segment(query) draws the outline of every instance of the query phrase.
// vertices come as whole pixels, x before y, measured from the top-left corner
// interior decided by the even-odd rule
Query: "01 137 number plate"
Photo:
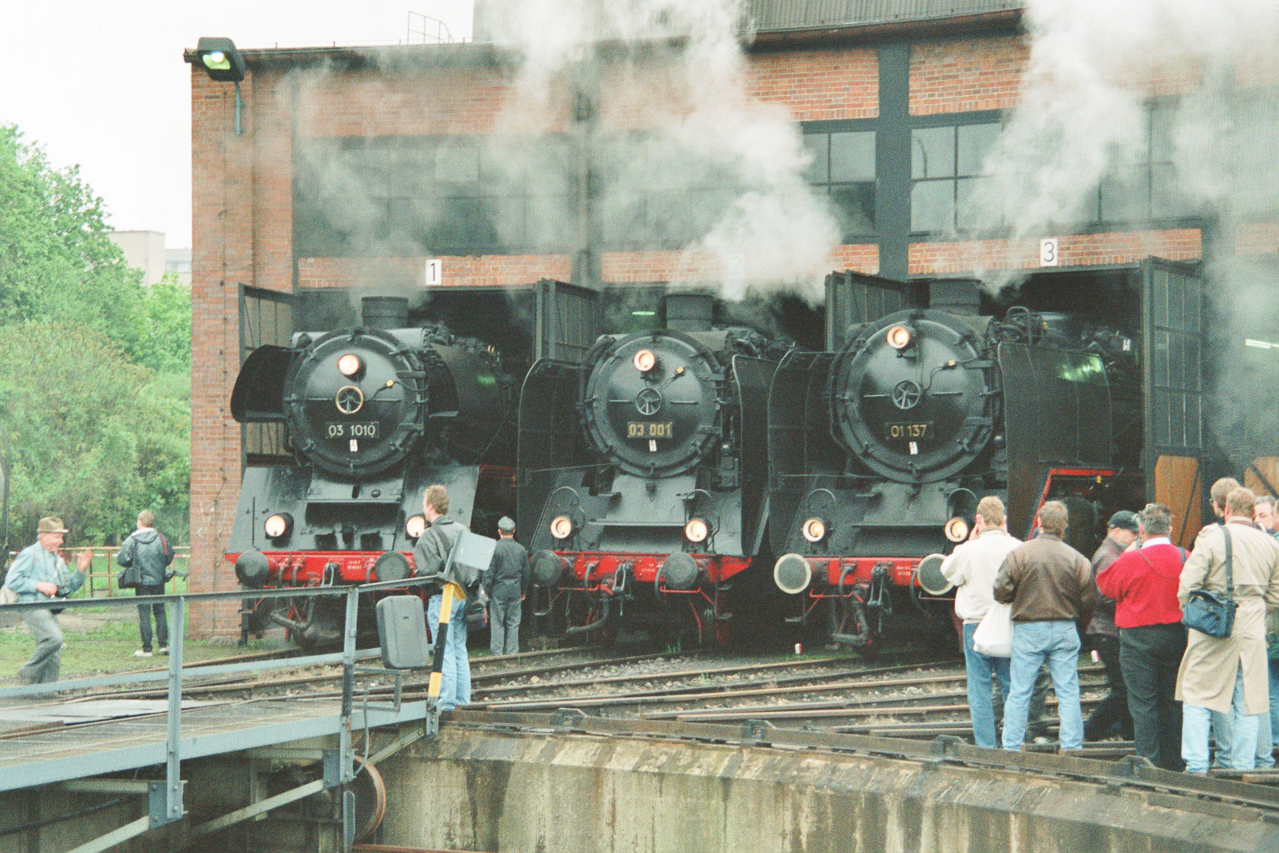
[[[932,422],[909,422],[907,423],[891,423],[885,424],[885,438],[889,441],[926,441],[933,438],[934,430]]]

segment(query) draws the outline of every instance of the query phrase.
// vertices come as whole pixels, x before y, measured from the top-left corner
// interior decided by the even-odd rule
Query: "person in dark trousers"
[[[1057,500],[1042,504],[1038,513],[1039,536],[1015,548],[1007,555],[995,580],[994,600],[1012,604],[1013,636],[1010,669],[1011,688],[1005,707],[1002,746],[1008,750],[1021,749],[1026,732],[1029,707],[1037,672],[1042,664],[1047,663],[1057,697],[1060,726],[1059,738],[1061,750],[1078,750],[1082,744],[1083,732],[1078,683],[1078,658],[1080,642],[1076,621],[1092,607],[1095,595],[1090,562],[1062,540],[1068,524],[1067,506]]]
[[[514,538],[515,522],[508,517],[502,517],[498,523],[499,540],[494,552],[489,571],[485,575],[485,586],[489,599],[490,650],[493,655],[514,654],[519,652],[519,630],[522,614],[522,600],[527,593],[531,575],[531,570],[527,552]]]
[[[139,596],[161,595],[165,594],[165,585],[174,575],[169,569],[174,557],[174,552],[169,542],[154,526],[154,514],[144,509],[137,517],[137,529],[126,538],[117,555],[117,563],[126,569],[135,584],[135,594]],[[149,657],[153,656],[151,618],[155,619],[155,634],[159,654],[167,654],[169,641],[166,608],[162,601],[151,605],[139,604],[138,609],[142,647],[133,654],[138,657]]]
[[[1182,708],[1174,696],[1177,674],[1186,645],[1186,629],[1181,623],[1182,612],[1176,594],[1185,553],[1170,541],[1172,513],[1165,504],[1148,504],[1139,515],[1140,549],[1123,554],[1096,576],[1100,592],[1116,602],[1115,621],[1120,633],[1120,662],[1133,724],[1134,751],[1157,766],[1174,771],[1183,769],[1181,754]]]
[[[1133,721],[1129,711],[1126,687],[1120,664],[1120,633],[1115,622],[1115,600],[1099,593],[1085,633],[1097,659],[1103,664],[1108,690],[1107,695],[1096,705],[1084,724],[1085,741],[1103,740],[1117,727],[1122,738],[1126,740],[1133,738]],[[1124,553],[1137,538],[1139,524],[1137,514],[1121,509],[1113,514],[1108,523],[1107,535],[1092,557],[1092,570],[1094,579]]]
[[[439,634],[444,582],[441,576],[451,550],[465,527],[448,516],[450,501],[447,489],[442,485],[434,484],[427,488],[423,501],[423,513],[429,525],[419,538],[413,552],[416,574],[436,579],[431,585],[427,613],[428,623],[433,641]],[[448,617],[448,626],[441,672],[439,706],[441,711],[449,711],[460,705],[469,703],[471,696],[471,678],[467,648],[468,628],[464,617],[465,595],[459,595],[454,598]]]
[[[59,552],[68,531],[58,517],[43,517],[38,522],[37,541],[19,553],[6,574],[4,584],[16,597],[19,602],[47,601],[55,597],[66,597],[82,587],[92,555],[86,548],[77,557],[77,572],[71,572]],[[49,609],[26,609],[21,614],[36,644],[31,658],[17,673],[21,684],[57,682],[60,672],[60,655],[63,644],[63,635],[56,615]]]

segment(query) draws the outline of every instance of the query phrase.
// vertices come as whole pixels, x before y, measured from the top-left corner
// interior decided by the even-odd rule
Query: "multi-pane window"
[[[875,231],[876,144],[874,131],[828,131],[810,130],[803,134],[804,145],[812,159],[806,176],[811,186],[826,196],[846,242],[853,242],[873,235]]]
[[[560,226],[566,210],[572,210],[571,153],[566,140],[552,136],[531,141],[467,137],[387,137],[346,140],[316,139],[301,141],[296,154],[294,222],[296,241],[300,253],[316,256],[401,253],[484,253],[563,249],[567,235]]]
[[[986,155],[1000,134],[1001,126],[997,123],[979,123],[913,129],[911,137],[911,232],[965,232],[988,229],[1000,225],[970,200],[985,180],[983,165]]]
[[[1160,102],[1149,105],[1141,131],[1142,139],[1135,162],[1120,163],[1113,165],[1097,187],[1090,193],[1085,212],[1085,221],[1106,225],[1173,219],[1194,215],[1196,209],[1180,189],[1174,150],[1173,133],[1176,104]]]

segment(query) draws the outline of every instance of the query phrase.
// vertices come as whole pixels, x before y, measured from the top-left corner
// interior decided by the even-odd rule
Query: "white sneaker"
[[[167,655],[169,652],[169,647],[166,645],[162,645],[157,648],[156,653],[162,655]]]
[[[143,649],[139,649],[133,653],[135,657],[144,658],[149,658],[153,656],[153,652]]]

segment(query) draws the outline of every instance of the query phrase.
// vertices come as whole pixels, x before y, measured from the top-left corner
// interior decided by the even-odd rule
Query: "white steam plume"
[[[572,133],[572,89],[584,90],[596,100],[596,122],[587,154],[595,163],[598,242],[602,248],[649,248],[655,243],[684,252],[679,266],[689,283],[722,282],[726,296],[739,299],[747,289],[793,289],[815,298],[840,235],[824,199],[815,196],[802,175],[808,163],[797,128],[785,109],[751,100],[747,92],[748,71],[738,39],[742,8],[738,0],[524,0],[503,5],[499,19],[489,23],[495,42],[519,54],[523,61],[499,134]],[[566,209],[549,230],[570,234],[578,226],[577,209]],[[571,170],[581,165],[576,157],[563,164]]]

